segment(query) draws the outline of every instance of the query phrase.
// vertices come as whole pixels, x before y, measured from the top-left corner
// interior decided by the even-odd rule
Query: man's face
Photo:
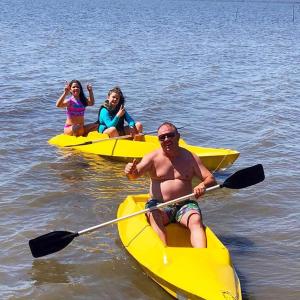
[[[165,152],[168,152],[177,149],[178,145],[179,138],[179,134],[177,132],[173,127],[166,125],[165,125],[161,127],[158,132],[158,138],[160,142],[161,146]]]

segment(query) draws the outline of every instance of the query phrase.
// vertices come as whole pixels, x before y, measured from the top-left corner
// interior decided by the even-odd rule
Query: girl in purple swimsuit
[[[89,94],[89,98],[85,96],[81,83],[77,80],[72,80],[70,83],[66,82],[63,94],[59,98],[56,103],[56,107],[66,108],[67,119],[64,128],[64,133],[68,135],[81,136],[85,136],[91,131],[97,130],[98,126],[97,124],[90,124],[84,125],[84,114],[86,106],[90,106],[94,105],[95,100],[94,99],[93,90],[90,84],[87,85],[87,89]],[[69,93],[71,93],[71,97],[66,99],[66,98]]]

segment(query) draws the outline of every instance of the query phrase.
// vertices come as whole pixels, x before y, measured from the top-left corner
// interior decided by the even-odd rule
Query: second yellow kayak
[[[117,139],[114,138],[110,139],[108,135],[95,132],[91,132],[87,137],[78,137],[61,134],[51,138],[48,142],[52,145],[63,147],[70,147],[83,152],[95,154],[115,160],[121,161],[130,162],[134,159],[141,159],[146,154],[160,147],[160,144],[156,136],[146,135],[140,137],[140,140],[136,141],[128,138],[128,139],[121,138]],[[231,166],[239,156],[239,152],[231,149],[199,147],[187,144],[182,138],[179,143],[181,147],[185,148],[194,153],[200,158],[206,167],[212,171],[223,170]],[[93,142],[91,144],[78,146],[76,145],[86,143],[89,142]]]

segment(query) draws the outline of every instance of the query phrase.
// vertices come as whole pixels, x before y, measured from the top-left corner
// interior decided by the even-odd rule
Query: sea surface
[[[36,260],[32,256],[27,242],[31,239],[54,230],[78,231],[116,218],[117,207],[127,195],[148,192],[149,179],[145,177],[129,182],[124,175],[124,163],[113,162],[94,155],[87,155],[71,149],[61,149],[48,145],[47,140],[62,132],[66,113],[55,107],[55,102],[61,94],[66,80],[79,79],[85,87],[88,82],[93,85],[96,104],[86,110],[86,123],[95,122],[100,104],[105,100],[108,89],[118,84],[126,96],[126,108],[135,119],[143,122],[145,131],[155,131],[159,124],[167,120],[182,128],[181,135],[190,144],[234,149],[240,151],[240,157],[233,166],[225,171],[214,173],[220,183],[237,170],[260,163],[264,166],[266,178],[264,182],[241,190],[224,189],[206,194],[200,203],[205,221],[228,247],[241,282],[244,300],[300,300],[300,187],[299,183],[300,135],[300,2],[248,1],[145,0],[75,0],[71,1],[47,0],[0,0],[0,103],[1,107],[0,186],[0,299],[114,299],[164,300],[172,298],[146,275],[121,245],[116,225],[107,226],[91,234],[76,238],[66,249]]]

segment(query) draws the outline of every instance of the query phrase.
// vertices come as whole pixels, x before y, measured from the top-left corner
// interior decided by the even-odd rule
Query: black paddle
[[[35,258],[44,256],[53,253],[57,252],[61,250],[67,246],[75,237],[91,232],[110,224],[116,223],[122,220],[130,218],[137,215],[143,214],[152,210],[173,204],[190,198],[194,196],[193,192],[192,194],[187,195],[164,203],[161,203],[156,206],[135,212],[135,213],[118,218],[92,227],[86,229],[75,233],[66,231],[54,231],[38,237],[29,241],[29,245],[33,256]],[[227,178],[222,184],[211,187],[205,191],[210,191],[219,188],[225,187],[231,189],[239,189],[247,187],[258,183],[264,180],[265,176],[263,167],[260,163],[256,165],[240,170],[236,172]]]

